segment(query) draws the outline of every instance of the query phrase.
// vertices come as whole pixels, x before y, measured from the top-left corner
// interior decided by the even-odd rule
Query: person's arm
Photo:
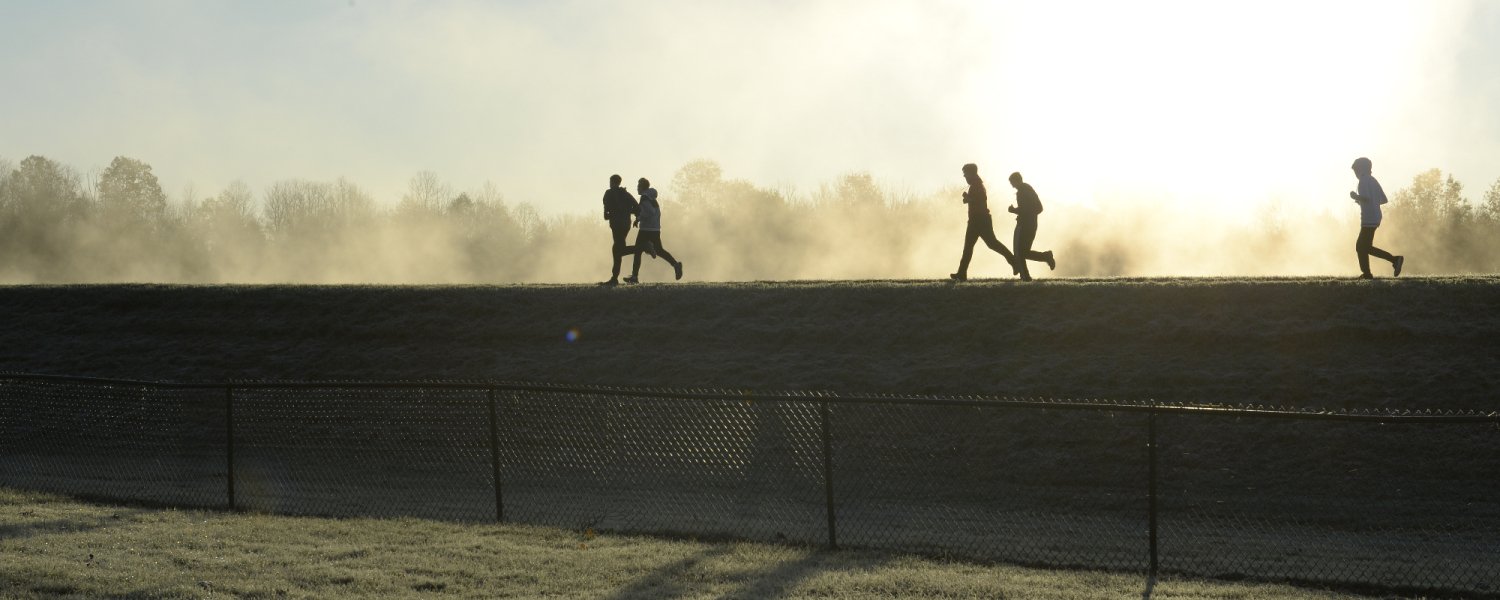
[[[603,216],[605,220],[610,220],[611,215],[610,206],[610,201],[609,194],[610,193],[606,192],[603,198]]]
[[[642,195],[640,199],[640,202],[636,212],[636,217],[632,226],[634,227],[638,227],[640,218],[640,214],[639,210],[640,206],[644,206],[648,202],[650,202],[652,207],[657,209],[659,213],[659,206],[654,197]]]
[[[1360,181],[1357,187],[1357,191],[1351,192],[1350,197],[1360,204],[1371,204],[1375,205],[1384,204],[1387,202],[1385,194],[1376,181],[1372,178],[1365,178]]]
[[[985,193],[982,187],[975,185],[970,185],[969,189],[963,194],[963,203],[968,204],[974,202],[982,202],[986,200]]]
[[[1010,212],[1017,214],[1019,216],[1025,216],[1034,217],[1040,213],[1041,203],[1034,190],[1028,185],[1023,184],[1021,188],[1017,192],[1016,205]]]

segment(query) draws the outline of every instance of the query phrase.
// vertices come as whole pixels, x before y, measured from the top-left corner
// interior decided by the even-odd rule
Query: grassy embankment
[[[598,384],[897,392],[981,393],[1034,396],[1270,403],[1329,407],[1492,408],[1500,364],[1492,339],[1500,339],[1500,281],[1491,277],[1363,282],[1343,280],[1067,280],[1028,285],[987,281],[955,288],[934,282],[827,282],[669,285],[610,290],[573,286],[406,288],[400,287],[273,287],[87,286],[4,288],[0,303],[14,324],[0,334],[0,369],[142,378],[205,379],[252,377],[307,379],[487,378]],[[409,521],[336,521],[377,529]],[[563,340],[570,327],[582,332],[576,343]],[[100,530],[110,544],[124,532]],[[690,573],[663,579],[680,586]]]
[[[787,546],[610,535],[527,526],[463,525],[420,520],[322,519],[136,508],[83,503],[56,496],[0,489],[0,598],[102,597],[193,598],[224,596],[254,598],[462,597],[655,598],[1114,598],[1139,597],[1145,585],[1140,576],[1082,571],[1057,571],[939,561],[875,552],[830,552]],[[1154,598],[1200,598],[1285,599],[1348,597],[1337,594],[1272,585],[1167,579],[1154,586]]]
[[[473,378],[621,385],[969,394],[1331,406],[1463,407],[1492,409],[1499,384],[1500,278],[1469,277],[1362,281],[1325,279],[1215,279],[983,281],[956,287],[932,281],[817,282],[657,285],[602,290],[590,286],[346,287],[250,286],[49,286],[0,288],[0,312],[8,317],[0,333],[0,370],[157,379],[212,380],[226,378],[336,379]],[[564,341],[570,328],[580,332],[578,342]]]

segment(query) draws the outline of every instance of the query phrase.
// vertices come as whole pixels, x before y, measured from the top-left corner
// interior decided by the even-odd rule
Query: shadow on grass
[[[16,515],[6,515],[9,522],[0,523],[0,543],[47,536],[60,536],[60,542],[66,542],[68,536],[99,530],[133,525],[139,521],[135,517],[149,511],[145,509],[120,509],[105,515],[92,515],[62,518],[27,520],[30,511],[23,511]],[[88,592],[68,581],[53,581],[31,582],[19,578],[0,576],[0,588],[25,589],[31,594],[40,597],[78,597]],[[138,590],[111,596],[121,598],[157,598],[165,595],[165,590]],[[89,565],[94,556],[81,546],[72,559],[83,565]],[[16,516],[21,518],[17,523]]]
[[[724,545],[716,545],[695,554],[658,568],[646,575],[637,579],[631,583],[616,590],[606,600],[630,600],[644,598],[653,598],[668,599],[682,597],[692,592],[685,583],[687,573],[704,561],[727,554],[730,550]]]
[[[72,534],[118,526],[129,525],[136,521],[131,517],[146,512],[140,509],[119,510],[107,516],[96,516],[16,523],[8,523],[0,524],[0,542],[44,535],[63,534]]]
[[[850,566],[830,565],[830,556],[826,550],[812,550],[795,558],[778,562],[772,567],[755,571],[742,571],[717,575],[744,581],[740,585],[718,597],[725,598],[749,598],[772,599],[789,597],[799,583],[825,570],[847,570]],[[666,599],[702,596],[701,590],[692,590],[693,570],[704,563],[731,553],[731,546],[718,545],[661,567],[610,594],[607,600],[632,600],[645,598]],[[854,566],[860,569],[875,569],[886,560],[861,560]]]
[[[873,570],[889,560],[884,558],[876,559],[865,554],[856,564],[846,564],[839,566],[828,566],[830,555],[828,550],[817,550],[805,555],[798,559],[780,562],[776,567],[763,571],[733,593],[725,594],[724,598],[788,598],[796,584],[822,571],[856,568],[863,570]]]
[[[87,592],[83,589],[69,584],[48,583],[29,587],[28,591],[40,598],[54,597],[73,598],[85,596]],[[117,600],[155,600],[171,595],[172,590],[162,589],[145,589],[111,594],[107,597]]]

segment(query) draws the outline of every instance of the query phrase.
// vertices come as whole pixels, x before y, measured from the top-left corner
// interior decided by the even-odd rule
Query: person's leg
[[[1362,276],[1367,277],[1372,276],[1369,268],[1368,259],[1368,252],[1372,245],[1375,228],[1371,227],[1361,227],[1356,243],[1356,251],[1359,265]]]
[[[640,231],[637,235],[636,244],[633,248],[634,254],[634,259],[631,280],[637,279],[641,262],[641,257],[643,253],[647,253],[654,257],[658,255],[660,244],[660,231]],[[670,258],[667,259],[672,262]]]
[[[653,249],[657,257],[659,257],[665,260],[670,264],[675,266],[677,262],[673,255],[662,246],[659,233],[657,233],[653,240]]]
[[[1405,257],[1394,255],[1380,248],[1373,246],[1373,239],[1376,228],[1368,228],[1370,232],[1369,238],[1366,244],[1366,253],[1370,256],[1374,256],[1385,260],[1391,263],[1393,268],[1393,276],[1400,277]]]
[[[652,242],[655,253],[659,256],[667,261],[674,269],[675,279],[681,280],[683,272],[683,267],[681,262],[675,259],[662,245],[660,237],[660,232],[655,232]]]
[[[1033,249],[1034,240],[1038,229],[1038,223],[1034,221],[1018,220],[1015,238],[1015,254],[1028,260],[1051,263],[1052,255],[1051,251],[1037,251]]]
[[[653,246],[653,240],[659,239],[659,232],[647,231],[641,231],[637,233],[636,244],[629,249],[634,253],[643,253],[654,259],[656,256]]]
[[[622,264],[622,258],[627,252],[626,238],[629,232],[629,228],[612,227],[613,244],[612,249],[613,261],[611,281],[619,280],[618,279]]]
[[[956,278],[966,278],[968,268],[971,261],[974,246],[980,236],[979,229],[976,225],[975,220],[971,218],[966,229],[963,250],[959,267],[956,273],[954,274]]]
[[[1026,261],[1030,253],[1030,248],[1035,236],[1036,226],[1034,222],[1030,223],[1023,219],[1017,221],[1015,227],[1013,235],[1013,242],[1016,259],[1014,267],[1022,280],[1030,280],[1029,268]]]
[[[633,282],[637,280],[642,260],[643,247],[644,245],[638,236],[636,245],[633,248],[633,257],[631,274],[627,281]]]
[[[1018,268],[1016,265],[1015,255],[997,239],[993,232],[992,223],[991,219],[984,219],[979,234],[989,248],[994,251],[1000,254],[1014,267]]]
[[[635,242],[634,244],[623,246],[621,249],[622,258],[626,256],[632,256],[632,265],[631,274],[623,280],[627,283],[636,283],[638,279],[639,266],[641,261],[640,256],[641,250],[640,250],[643,240],[642,236],[644,232],[637,231]]]
[[[1376,228],[1369,228],[1370,233],[1366,251],[1368,255],[1383,259],[1388,261],[1394,263],[1396,257],[1388,252],[1373,245],[1373,240]]]

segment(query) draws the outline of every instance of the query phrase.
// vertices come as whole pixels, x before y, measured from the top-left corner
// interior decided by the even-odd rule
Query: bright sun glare
[[[988,73],[981,77],[990,88],[976,95],[1000,102],[1005,116],[993,122],[987,138],[998,154],[1052,182],[1051,196],[1092,204],[1147,200],[1174,204],[1192,213],[1242,220],[1275,195],[1301,199],[1335,198],[1347,181],[1346,164],[1377,137],[1372,127],[1403,102],[1399,82],[1415,70],[1422,53],[1424,4],[1375,5],[1362,2],[1287,3],[1278,7],[1189,2],[1151,4],[1058,2],[992,6],[986,18],[999,25]]]

